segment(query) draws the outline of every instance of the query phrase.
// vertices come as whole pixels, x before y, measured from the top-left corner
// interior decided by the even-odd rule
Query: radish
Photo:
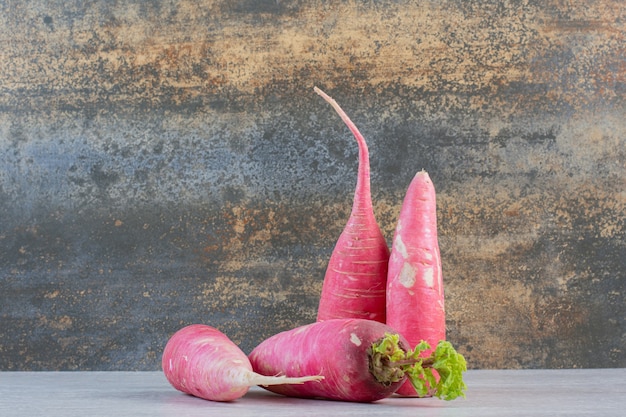
[[[199,324],[192,324],[179,330],[170,338],[165,347],[162,359],[162,368],[167,379],[174,388],[185,393],[208,400],[219,401],[231,401],[239,398],[246,394],[250,386],[257,385],[286,384],[298,384],[310,381],[318,381],[324,377],[318,376],[305,376],[297,378],[289,378],[282,376],[265,376],[254,373],[246,354],[224,334],[211,326]]]
[[[365,140],[354,124],[336,102],[315,86],[314,91],[321,96],[334,108],[356,139],[359,149],[359,164],[352,210],[347,223],[339,238],[331,255],[324,278],[317,316],[318,321],[336,318],[363,318],[385,323],[385,296],[389,249],[374,215],[370,190],[370,170],[368,149]]]
[[[433,347],[441,340],[446,339],[443,277],[437,234],[436,199],[434,186],[427,172],[421,171],[416,174],[409,186],[400,210],[399,217],[393,239],[388,269],[387,290],[387,324],[398,331],[413,345],[423,340]],[[416,392],[412,384],[405,383],[396,393],[407,396],[422,396],[425,394]],[[429,355],[432,350],[426,349],[422,355]]]
[[[300,377],[304,375],[321,375],[325,378],[319,382],[296,385],[282,385],[263,387],[270,391],[287,396],[359,402],[373,402],[390,396],[408,379],[416,384],[417,389],[424,391],[427,383],[434,387],[436,396],[448,400],[464,395],[465,385],[461,375],[466,369],[465,359],[455,351],[449,342],[443,342],[429,358],[418,357],[422,350],[429,347],[425,342],[418,345],[415,350],[409,350],[407,340],[386,324],[366,319],[330,319],[320,322],[316,322],[274,335],[261,343],[250,353],[249,358],[255,372],[265,375],[283,374],[289,377]],[[437,383],[433,378],[433,367],[442,376]]]

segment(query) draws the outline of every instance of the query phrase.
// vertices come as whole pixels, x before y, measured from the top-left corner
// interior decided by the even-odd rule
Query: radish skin
[[[285,385],[264,387],[270,391],[291,397],[316,398],[357,402],[373,402],[390,396],[402,383],[406,376],[395,382],[383,383],[376,380],[369,370],[368,348],[375,342],[394,330],[382,323],[363,319],[330,319],[296,328],[273,336],[261,343],[250,353],[249,358],[255,372],[265,375],[282,373],[290,377],[297,377],[310,374],[323,375],[324,379],[318,383],[307,383],[300,385]],[[406,350],[408,346],[402,338],[401,344]]]
[[[356,139],[359,149],[359,164],[352,210],[346,225],[339,237],[331,255],[324,278],[317,316],[317,321],[339,318],[359,318],[385,322],[387,266],[389,254],[388,245],[375,219],[370,192],[370,171],[368,147],[365,140],[357,128],[337,103],[316,86],[314,91],[326,100],[335,109]]]
[[[177,331],[168,341],[165,347],[162,358],[162,368],[167,379],[173,387],[180,391],[203,399],[215,401],[232,401],[244,396],[252,385],[295,384],[321,380],[322,376],[305,376],[298,378],[289,378],[282,376],[264,376],[253,372],[252,367],[245,353],[223,333],[211,326],[200,324],[192,324]]]
[[[435,188],[427,172],[421,171],[412,179],[401,207],[398,223],[394,234],[388,268],[387,291],[387,324],[395,329],[405,337],[411,345],[424,340],[434,349],[438,342],[446,339],[443,278],[437,231],[436,202]],[[411,384],[406,382],[396,393],[405,396],[419,396]],[[432,349],[424,350],[423,355],[431,354]]]

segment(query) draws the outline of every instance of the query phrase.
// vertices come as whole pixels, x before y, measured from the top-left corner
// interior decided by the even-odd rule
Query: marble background
[[[420,1],[137,0],[133,1],[0,1],[0,370],[158,370],[166,338],[185,324],[201,322],[219,327],[247,352],[272,333],[314,320],[326,262],[351,209],[357,166],[357,144],[336,114],[312,89],[317,85],[336,99],[349,114],[369,142],[372,169],[372,192],[377,219],[390,242],[405,189],[415,173],[426,168],[437,187],[440,242],[446,293],[448,337],[466,357],[470,368],[626,367],[626,231],[626,4],[620,0]]]

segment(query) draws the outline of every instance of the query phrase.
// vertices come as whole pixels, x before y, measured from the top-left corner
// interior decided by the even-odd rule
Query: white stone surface
[[[169,385],[161,372],[0,372],[0,417],[61,416],[65,417],[132,416],[235,416],[239,417],[324,416],[378,416],[452,416],[508,417],[527,416],[591,416],[614,417],[626,415],[626,369],[587,369],[583,370],[471,370],[466,373],[467,398],[447,402],[436,399],[411,399],[394,397],[368,404],[299,399],[282,397],[254,386],[245,397],[233,402],[221,403],[202,400],[178,392]]]

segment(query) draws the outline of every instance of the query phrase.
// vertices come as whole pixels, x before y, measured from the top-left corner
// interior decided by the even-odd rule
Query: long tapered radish
[[[297,384],[324,379],[320,376],[304,376],[297,378],[288,378],[284,376],[264,376],[253,372],[251,365],[245,353],[223,333],[211,326],[200,324],[192,324],[177,331],[168,341],[165,347],[162,358],[162,368],[167,379],[173,387],[182,392],[208,400],[219,401],[230,401],[240,398],[248,392],[250,386],[257,385],[288,384]]]
[[[416,174],[410,183],[402,205],[393,239],[388,269],[387,292],[387,324],[397,330],[411,343],[417,343],[423,339],[433,347],[446,338],[443,278],[437,231],[436,198],[434,186],[427,172],[421,171]],[[396,393],[406,396],[422,396],[409,384],[404,384]],[[427,355],[431,352],[427,350],[423,353]]]
[[[385,296],[389,250],[387,243],[375,219],[371,198],[369,154],[367,144],[358,129],[336,102],[316,86],[314,91],[321,96],[335,109],[356,139],[359,149],[359,163],[352,210],[346,226],[340,235],[331,255],[324,278],[317,316],[318,321],[336,318],[362,318],[385,322]]]
[[[409,349],[408,342],[392,328],[380,322],[362,319],[330,319],[310,324],[277,334],[262,342],[250,353],[249,358],[255,372],[266,375],[283,374],[289,377],[298,377],[311,374],[323,375],[324,379],[316,383],[307,383],[300,385],[280,385],[263,387],[273,392],[288,396],[307,398],[319,398],[357,402],[372,402],[391,396],[408,377],[420,390],[429,380],[439,398],[450,400],[464,395],[465,385],[461,374],[466,370],[465,359],[447,342],[442,342],[429,358],[420,358],[420,351],[428,346],[422,342],[415,350]],[[444,375],[436,385],[432,380],[433,367]]]

